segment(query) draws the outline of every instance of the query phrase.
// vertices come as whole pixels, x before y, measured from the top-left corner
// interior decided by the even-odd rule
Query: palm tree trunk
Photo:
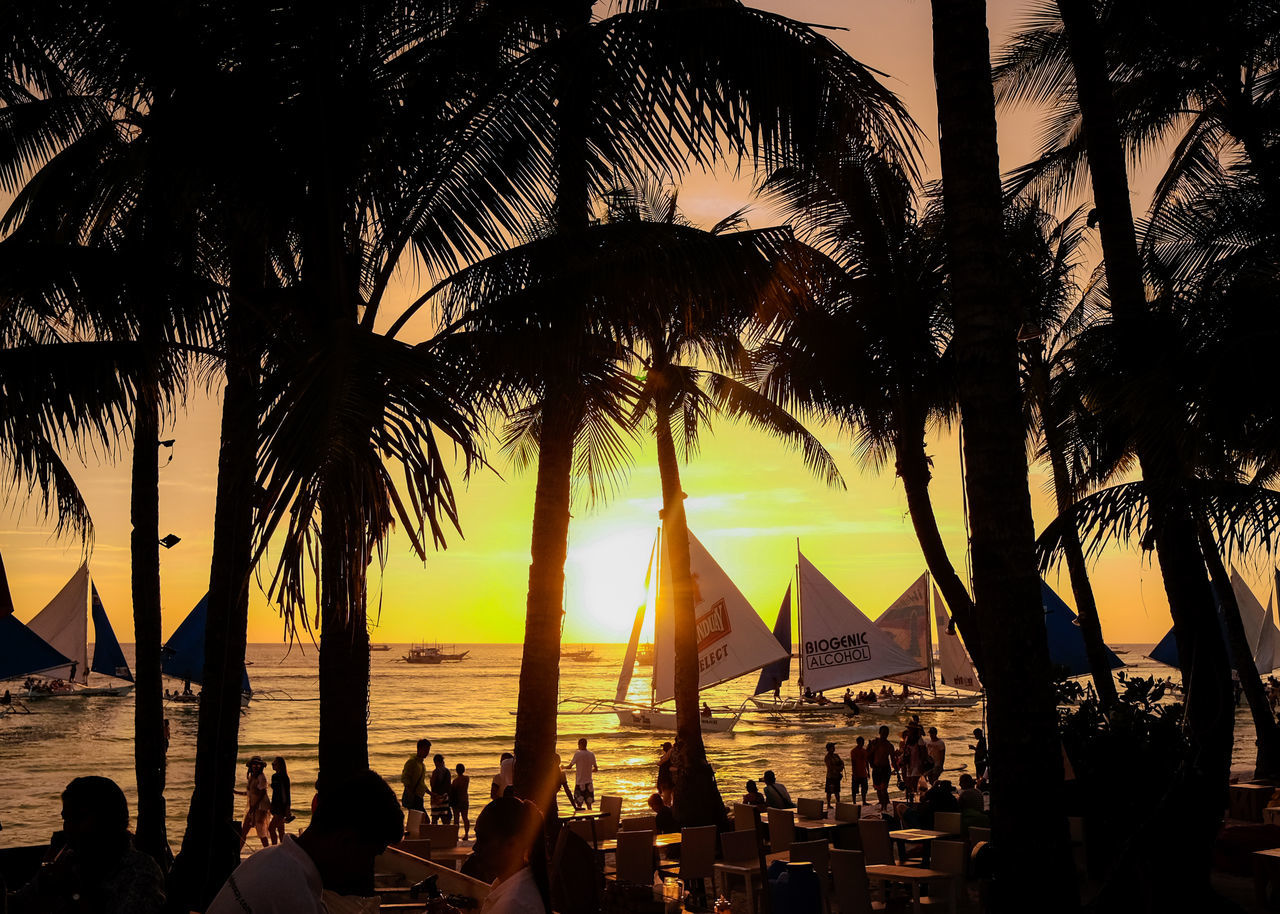
[[[658,461],[663,493],[663,537],[666,542],[666,566],[672,585],[674,608],[674,686],[677,727],[673,765],[673,812],[680,825],[688,827],[719,824],[724,817],[724,806],[710,765],[707,760],[701,728],[699,693],[699,660],[697,644],[695,595],[692,581],[688,529],[678,461],[671,431],[670,414],[666,404],[661,402],[656,408],[655,429]]]
[[[1067,524],[1063,539],[1065,556],[1079,621],[1092,676],[1102,709],[1108,711],[1117,701],[1117,692],[1102,633],[1099,614],[1089,578],[1083,550],[1075,524]],[[1040,410],[1046,447],[1049,453],[1058,515],[1067,515],[1074,506],[1073,489],[1064,454],[1060,433],[1048,384],[1041,383]]]
[[[1207,522],[1201,516],[1197,525],[1201,547],[1210,574],[1211,584],[1219,605],[1227,635],[1227,642],[1233,667],[1236,671],[1249,706],[1257,737],[1257,751],[1254,776],[1259,779],[1275,777],[1280,764],[1280,730],[1272,713],[1261,678],[1253,657],[1231,581]]]
[[[1179,843],[1179,853],[1165,858],[1174,879],[1152,879],[1153,890],[1168,892],[1169,904],[1196,903],[1209,894],[1210,845],[1221,821],[1232,750],[1232,704],[1229,669],[1190,507],[1186,503],[1173,455],[1179,451],[1172,443],[1142,438],[1137,447],[1165,589],[1169,601],[1188,698],[1187,712],[1193,756],[1197,761],[1184,785],[1193,840]],[[1090,0],[1057,0],[1074,69],[1115,326],[1122,352],[1140,352],[1144,345],[1142,320],[1147,304],[1130,201],[1125,156],[1114,111],[1102,36]]]
[[[898,436],[895,445],[897,474],[902,481],[913,526],[928,568],[948,604],[953,621],[962,634],[979,677],[983,676],[982,642],[977,624],[974,605],[967,588],[951,562],[943,542],[932,505],[929,487],[931,478],[930,461],[925,449],[923,429],[918,429],[919,434],[912,433]]]
[[[135,638],[135,771],[138,793],[138,802],[135,835],[138,847],[166,868],[171,858],[166,829],[164,717],[161,666],[161,601],[158,532],[158,470],[156,445],[159,427],[158,392],[153,382],[143,381],[136,401],[131,479],[131,582]]]
[[[319,716],[318,769],[327,780],[338,781],[361,773],[369,768],[368,743],[369,645],[365,608],[367,557],[362,554],[350,555],[350,540],[363,544],[363,535],[343,528],[361,520],[344,517],[336,509],[326,510],[325,497],[322,493],[320,543],[321,555],[320,608],[321,624],[319,662]],[[366,886],[361,887],[361,894],[372,894],[372,872]]]
[[[991,743],[997,758],[1005,758],[992,795],[996,843],[1000,848],[992,900],[995,911],[1023,910],[1030,896],[1045,911],[1066,911],[1078,907],[1062,798],[1062,761],[1035,555],[1017,360],[1018,311],[1004,279],[1006,272],[1000,178],[985,1],[981,0],[932,0],[934,47],[947,244],[955,312],[955,333],[970,511],[975,604],[984,654]]]
[[[264,274],[265,245],[259,238],[233,247],[232,286],[224,333],[226,385],[224,389],[205,649],[193,791],[182,847],[170,877],[171,901],[176,893],[175,911],[204,911],[239,861],[239,831],[233,809],[248,612],[248,583],[251,570],[259,398],[260,346],[253,316],[261,305]]]
[[[557,709],[565,565],[569,532],[573,445],[576,430],[581,418],[580,392],[560,385],[549,391],[544,401],[534,510],[524,644],[520,675],[515,734],[515,787],[517,794],[535,801],[545,812],[554,808],[556,783],[554,761],[557,733]]]

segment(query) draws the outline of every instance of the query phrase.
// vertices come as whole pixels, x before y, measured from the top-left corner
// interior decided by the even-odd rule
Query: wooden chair
[[[871,898],[870,883],[866,875],[863,852],[852,850],[831,849],[830,854],[830,863],[834,882],[836,906],[841,914],[872,914],[876,911],[883,910],[883,906]]]
[[[819,879],[823,908],[829,912],[831,905],[830,862],[830,848],[825,840],[813,840],[815,841],[792,842],[789,852],[789,861],[793,863],[809,862],[813,865]]]
[[[794,814],[792,810],[787,810],[770,808],[768,812],[768,822],[769,844],[771,854],[784,853],[788,851],[795,838]]]
[[[758,833],[754,830],[748,831],[723,832],[720,836],[723,861],[715,864],[713,868],[717,890],[727,898],[731,897],[732,884],[737,878],[743,881],[747,902],[747,913],[752,914],[757,910],[756,895],[764,891],[764,875],[762,871]]]
[[[758,807],[747,804],[736,803],[733,808],[734,829],[738,831],[752,831],[758,829],[760,822],[760,812]]]
[[[595,854],[588,839],[584,840],[574,828],[563,828],[558,836],[551,863],[550,876],[553,908],[560,914],[597,914],[600,908],[601,876]]]
[[[861,819],[857,823],[865,865],[893,865],[894,861],[890,839],[888,822],[882,819]]]
[[[931,895],[921,900],[922,905],[936,905],[946,904],[949,910],[955,911],[956,898],[963,897],[968,861],[967,847],[964,841],[936,840],[932,842],[930,869],[952,874],[955,878],[948,884],[947,896],[934,896],[931,889]]]
[[[656,815],[641,816],[619,819],[618,828],[619,833],[627,831],[656,831]]]
[[[659,867],[663,874],[678,876],[685,882],[686,888],[693,892],[692,883],[696,880],[700,888],[696,894],[706,897],[705,880],[713,878],[716,855],[718,831],[714,825],[681,829],[680,857],[678,861],[669,861]]]
[[[861,804],[841,801],[837,803],[834,817],[837,821],[850,822],[856,822],[860,820],[862,816],[862,808]]]
[[[585,820],[575,820],[571,819],[566,822],[569,831],[586,842],[593,848],[597,846],[598,832],[593,835],[593,823]]]
[[[654,852],[654,832],[650,830],[637,830],[635,831],[620,831],[617,836],[616,869],[614,876],[616,880],[641,885],[652,885],[655,871]]]
[[[962,816],[960,812],[940,812],[934,812],[933,821],[933,829],[936,830],[959,836],[963,833]]]
[[[799,798],[796,802],[796,813],[800,818],[815,819],[825,818],[825,800],[821,800],[808,798]]]
[[[978,827],[974,826],[969,828],[967,836],[967,841],[970,852],[979,842],[990,842],[991,838],[991,829],[988,827]]]
[[[603,815],[596,822],[596,833],[600,841],[616,837],[620,823],[623,804],[623,798],[609,795],[601,795],[599,803],[599,810]]]

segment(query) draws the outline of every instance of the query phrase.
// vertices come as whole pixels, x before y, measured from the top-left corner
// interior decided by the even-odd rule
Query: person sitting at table
[[[680,827],[676,820],[671,806],[667,805],[660,794],[654,793],[649,797],[648,804],[655,815],[655,834],[671,834],[680,832]]]
[[[741,802],[747,805],[765,807],[767,803],[763,795],[759,792],[756,780],[748,780],[746,783],[746,792]]]
[[[932,829],[934,824],[934,813],[939,812],[952,812],[959,811],[959,805],[954,795],[955,791],[954,787],[949,780],[941,779],[926,791],[921,802],[915,808],[919,819],[918,823],[913,823],[915,827],[927,828]]]
[[[792,800],[786,787],[776,780],[776,776],[772,770],[766,770],[761,778],[765,782],[764,795],[767,807],[781,809],[794,808],[795,804]]]
[[[990,819],[985,810],[985,799],[981,791],[977,790],[976,783],[971,775],[965,773],[959,778],[960,788],[958,802],[962,816],[962,825],[966,833],[970,827],[990,827]]]

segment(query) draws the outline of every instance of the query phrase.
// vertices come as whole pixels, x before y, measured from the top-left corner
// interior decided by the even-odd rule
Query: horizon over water
[[[471,822],[486,802],[501,753],[512,749],[522,644],[457,644],[472,653],[465,661],[432,666],[404,664],[405,643],[371,655],[369,730],[370,765],[400,793],[399,774],[418,739],[426,736],[451,770],[461,761],[471,776]],[[127,698],[58,698],[27,702],[33,714],[0,717],[0,768],[5,774],[0,813],[0,847],[45,844],[60,826],[60,793],[72,778],[84,775],[111,776],[123,789],[136,816],[136,789],[133,764],[133,699]],[[241,719],[237,782],[242,785],[247,758],[283,756],[288,764],[297,819],[287,828],[292,835],[307,825],[317,766],[318,706],[317,652],[314,647],[271,643],[249,645],[247,656],[255,697]],[[747,713],[731,734],[707,734],[705,744],[726,804],[739,800],[746,781],[772,768],[794,796],[822,796],[824,743],[833,740],[846,763],[843,795],[849,796],[848,752],[858,735],[870,739],[884,722],[898,735],[906,718],[865,714],[855,717],[832,716],[821,724],[777,723],[762,714]],[[566,763],[583,736],[599,760],[594,794],[622,795],[627,813],[641,814],[654,785],[659,746],[671,733],[621,729],[614,714],[558,717],[558,751]],[[198,713],[197,704],[165,704],[171,727],[166,797],[169,841],[176,851],[181,842],[192,785]],[[612,700],[625,644],[583,644],[596,650],[594,662],[561,662],[560,696]],[[981,703],[973,708],[920,714],[924,727],[936,726],[948,745],[944,776],[955,782],[963,771],[972,772],[971,731],[984,723]],[[702,693],[713,708],[739,707],[756,682],[753,674]],[[1255,746],[1247,705],[1237,711],[1234,765],[1251,764]],[[1168,675],[1170,670],[1141,656],[1142,645],[1118,645],[1133,675]],[[637,667],[628,698],[647,702],[649,667]],[[236,817],[243,816],[244,798],[236,796]],[[125,644],[126,658],[133,664],[133,644]],[[993,756],[999,753],[998,733],[992,741]],[[569,809],[561,792],[561,810]]]

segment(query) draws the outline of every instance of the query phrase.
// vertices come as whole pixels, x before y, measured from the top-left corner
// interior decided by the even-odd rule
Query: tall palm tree
[[[1017,366],[1018,312],[1004,273],[1008,255],[1003,240],[1000,178],[985,1],[979,0],[933,0],[934,67],[939,107],[939,142],[949,268],[954,308],[959,396],[964,425],[965,485],[969,497],[975,607],[986,664],[985,677],[991,738],[1002,754],[1019,760],[992,794],[997,840],[1008,850],[999,863],[994,910],[1015,910],[1043,878],[1058,889],[1042,902],[1050,910],[1070,910],[1076,903],[1061,795],[1061,758],[1035,554]],[[1033,826],[1043,838],[1034,849],[1017,837]],[[1033,789],[1044,799],[1033,812],[1020,798]]]
[[[954,366],[950,353],[951,317],[939,214],[919,216],[909,177],[892,163],[863,148],[837,148],[814,168],[780,169],[761,186],[764,197],[781,206],[802,234],[827,255],[845,276],[845,281],[824,286],[826,306],[791,316],[785,333],[761,347],[763,389],[776,401],[796,404],[836,419],[855,437],[859,459],[877,470],[893,460],[925,559],[974,655],[979,674],[984,660],[969,592],[946,552],[929,491],[932,461],[925,447],[929,426],[950,424],[956,413]]]
[[[1134,449],[1141,467],[1156,548],[1175,626],[1184,678],[1189,684],[1188,709],[1193,745],[1200,763],[1188,788],[1194,796],[1195,835],[1208,842],[1220,813],[1232,747],[1229,670],[1198,538],[1190,496],[1178,472],[1176,445],[1167,439],[1176,425],[1153,421],[1131,389],[1124,401],[1132,408],[1126,419],[1136,430]],[[1124,150],[1112,93],[1104,41],[1092,4],[1081,0],[1058,0],[1076,86],[1107,275],[1113,321],[1120,348],[1140,361],[1162,317],[1150,314],[1130,202]],[[1206,847],[1201,843],[1196,861],[1187,860],[1196,892],[1207,891]],[[1122,374],[1117,389],[1128,388]]]
[[[1070,513],[1081,487],[1081,471],[1073,475],[1068,464],[1080,465],[1087,442],[1082,441],[1081,426],[1090,424],[1070,369],[1071,337],[1096,316],[1096,296],[1081,292],[1072,275],[1080,268],[1080,249],[1084,240],[1085,216],[1079,208],[1058,222],[1034,203],[1010,204],[1006,218],[1015,285],[1023,300],[1022,364],[1032,438],[1040,440],[1051,470],[1056,503],[1060,514]],[[1063,548],[1093,681],[1102,709],[1109,710],[1116,700],[1117,693],[1083,550],[1076,530],[1064,530]]]
[[[806,465],[829,485],[844,485],[830,455],[799,421],[739,379],[752,373],[751,358],[741,339],[751,323],[768,326],[778,316],[808,307],[809,252],[789,244],[789,233],[771,229],[741,232],[741,214],[737,212],[709,229],[707,242],[719,236],[729,274],[743,279],[721,288],[718,299],[668,297],[637,313],[631,330],[643,369],[643,382],[633,410],[632,424],[652,424],[663,495],[663,531],[674,606],[674,663],[678,753],[675,759],[674,809],[677,820],[686,825],[718,824],[724,808],[704,747],[698,696],[700,673],[696,631],[695,589],[690,567],[689,535],[679,468],[681,451],[686,462],[696,453],[701,429],[717,413],[744,420],[802,450]],[[652,182],[620,189],[610,196],[609,221],[615,223],[645,222],[688,227],[678,210],[676,192],[667,193]],[[679,448],[672,430],[680,433]]]

